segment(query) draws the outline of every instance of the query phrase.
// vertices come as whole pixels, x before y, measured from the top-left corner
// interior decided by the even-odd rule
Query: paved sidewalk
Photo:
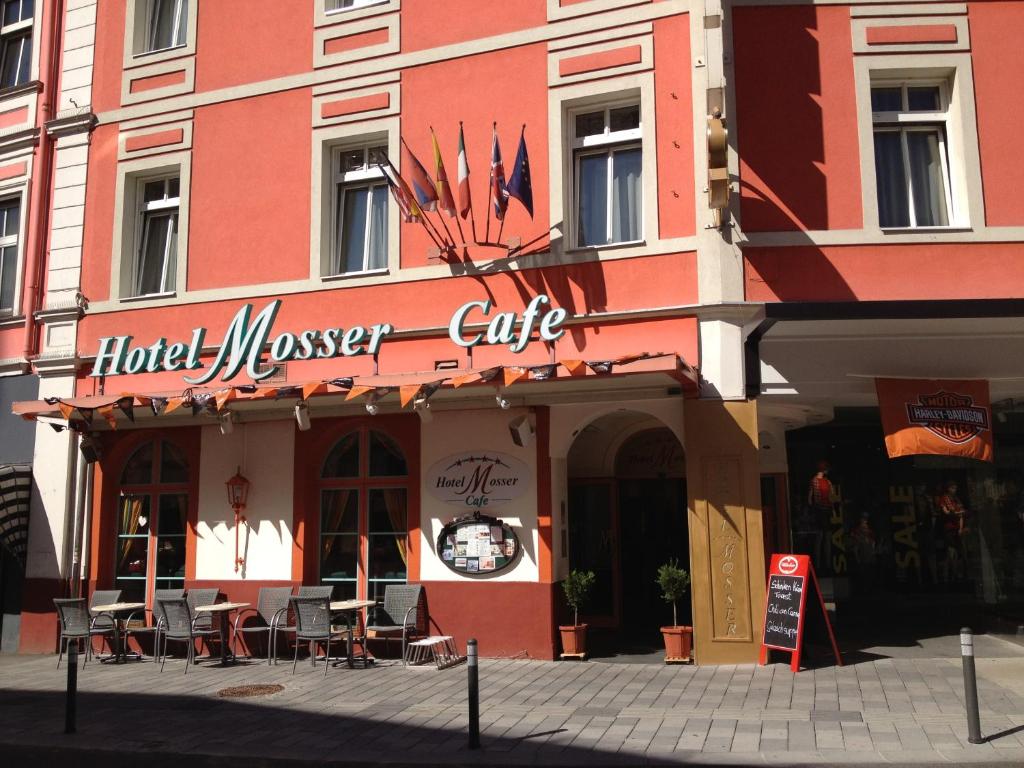
[[[30,758],[60,760],[62,765],[171,765],[186,762],[191,766],[243,764],[250,766],[331,764],[502,765],[837,764],[1002,762],[1024,766],[1024,652],[1016,645],[1004,643],[995,663],[979,662],[982,727],[988,742],[971,746],[966,740],[961,671],[958,659],[882,659],[791,674],[787,666],[668,667],[663,665],[481,660],[482,752],[466,750],[466,669],[406,669],[391,661],[369,669],[310,669],[307,661],[293,678],[289,664],[246,663],[229,669],[193,667],[185,677],[181,660],[170,659],[162,675],[155,664],[138,662],[117,666],[91,662],[80,675],[78,734],[62,734],[65,670],[56,671],[54,657],[0,657],[0,751],[6,765],[23,766]],[[227,686],[280,683],[285,690],[262,698],[224,699],[215,694]]]

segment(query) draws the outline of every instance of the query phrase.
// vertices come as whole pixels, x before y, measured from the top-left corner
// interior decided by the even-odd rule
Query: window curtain
[[[322,518],[323,522],[322,537],[322,546],[321,563],[329,556],[333,548],[335,537],[327,534],[337,532],[348,504],[349,499],[354,491],[347,489],[338,489],[324,495],[322,503],[324,506]]]
[[[372,188],[369,251],[367,262],[367,269],[381,269],[387,267],[387,228],[388,194],[386,186],[381,185]]]
[[[906,227],[910,225],[907,192],[907,185],[904,171],[900,133],[896,131],[875,131],[874,138],[876,181],[879,221],[881,227]]]
[[[638,148],[615,152],[613,156],[612,183],[612,242],[625,242],[641,240],[642,174],[642,152]]]
[[[382,493],[389,520],[395,533],[395,543],[403,563],[407,566],[407,510],[406,506],[407,494],[405,489],[383,489]]]
[[[143,504],[143,498],[136,496],[127,496],[122,498],[120,517],[120,532],[126,536],[132,536],[137,533],[139,526],[139,520]],[[122,571],[130,554],[132,542],[131,538],[123,538],[121,545],[121,553],[118,572]]]
[[[340,204],[342,206],[343,216],[340,221],[340,236],[339,273],[347,273],[363,271],[364,255],[366,244],[366,220],[369,189],[364,187],[344,189],[341,193],[342,198]]]
[[[941,148],[938,131],[907,131],[907,139],[909,160],[914,202],[914,208],[918,226],[946,226],[948,222],[945,194],[945,181],[941,158]]]
[[[4,310],[13,311],[14,307],[14,295],[16,278],[17,256],[17,246],[11,245],[0,250],[0,311]]]
[[[607,243],[607,171],[608,155],[603,154],[583,156],[579,161],[579,246],[600,245]]]

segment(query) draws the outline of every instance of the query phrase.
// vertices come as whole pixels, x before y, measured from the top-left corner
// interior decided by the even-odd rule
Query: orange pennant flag
[[[113,412],[113,406],[105,406],[98,409],[100,414],[107,422],[113,430],[117,430],[117,425],[116,418]]]
[[[218,412],[222,410],[225,404],[236,397],[236,389],[229,387],[224,389],[217,391],[215,395],[216,408]]]
[[[400,387],[400,402],[402,407],[404,408],[414,399],[423,386],[419,384],[413,384],[411,385],[404,385]]]
[[[164,411],[165,414],[169,414],[181,407],[185,400],[181,397],[173,397],[168,399],[167,404]]]
[[[561,363],[567,370],[571,376],[585,375],[586,371],[586,363],[582,360],[562,360]]]
[[[458,388],[466,384],[472,383],[480,380],[481,377],[479,373],[468,373],[450,380],[453,388]]]
[[[648,357],[649,356],[645,353],[626,355],[615,359],[613,362],[616,365],[626,365]]]
[[[270,387],[266,388],[257,389],[253,399],[264,399],[273,397],[279,392],[278,388],[274,387]]]
[[[62,416],[65,420],[69,420],[74,410],[74,407],[62,402],[58,402],[58,408]]]
[[[327,388],[325,383],[321,381],[317,381],[313,382],[308,382],[304,384],[302,389],[303,393],[303,399],[308,399],[311,395],[326,391]]]
[[[517,366],[508,366],[504,368],[504,382],[505,386],[509,386],[529,375],[529,370],[525,368]]]
[[[347,401],[352,400],[374,390],[374,388],[369,386],[359,385],[361,386],[353,386],[349,391],[345,399]]]

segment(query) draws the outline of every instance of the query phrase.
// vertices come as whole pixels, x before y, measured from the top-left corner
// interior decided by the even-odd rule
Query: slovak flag
[[[496,219],[502,220],[508,205],[508,193],[506,185],[500,147],[495,124],[493,130],[492,150],[490,180],[491,198]]]
[[[403,139],[403,165],[406,169],[406,176],[416,200],[422,210],[427,211],[436,211],[438,199],[437,190],[435,184],[423,166],[413,154]]]
[[[513,170],[507,185],[507,195],[519,200],[533,219],[533,204],[532,183],[529,165],[529,161],[525,139],[525,125],[521,135]]]
[[[459,213],[464,220],[471,211],[471,199],[469,181],[469,171],[468,160],[464,140],[462,125],[460,121],[458,153],[458,185],[459,205],[458,209]]]

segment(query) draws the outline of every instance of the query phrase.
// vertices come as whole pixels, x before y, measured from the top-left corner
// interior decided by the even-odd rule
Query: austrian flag
[[[471,209],[471,198],[469,182],[469,175],[470,171],[465,146],[462,124],[460,120],[458,155],[458,188],[459,204],[458,209],[459,213],[464,220],[467,217]]]

